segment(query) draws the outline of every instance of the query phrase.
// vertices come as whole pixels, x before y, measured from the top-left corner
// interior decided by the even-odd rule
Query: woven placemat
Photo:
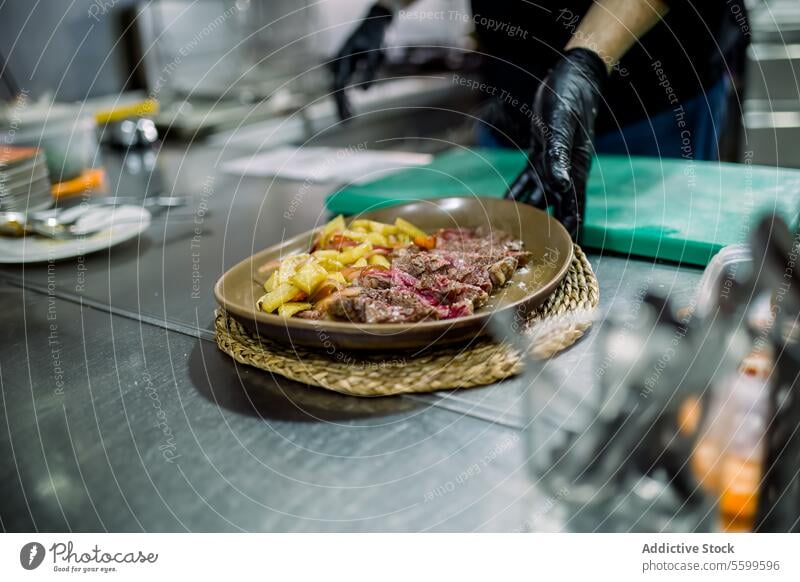
[[[520,354],[507,345],[483,337],[466,346],[430,350],[413,357],[396,354],[372,355],[352,352],[332,354],[282,344],[263,338],[257,338],[234,319],[221,310],[217,314],[215,323],[217,344],[221,350],[239,362],[304,383],[355,396],[381,396],[483,386],[520,373],[522,367]],[[532,354],[545,359],[568,347],[580,338],[591,324],[593,311],[599,300],[598,282],[583,251],[576,245],[573,260],[567,275],[550,297],[531,315],[526,333],[530,336]]]

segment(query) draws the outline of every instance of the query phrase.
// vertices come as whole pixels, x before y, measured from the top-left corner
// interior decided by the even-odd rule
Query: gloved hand
[[[595,119],[603,86],[608,76],[604,61],[594,52],[583,47],[566,51],[541,84],[534,97],[530,147],[526,166],[507,191],[506,197],[531,204],[539,208],[552,207],[554,216],[566,227],[573,239],[577,239],[584,213],[586,184],[591,163]]]
[[[374,4],[362,21],[346,41],[331,64],[333,76],[333,93],[335,98],[340,119],[345,120],[352,116],[352,111],[345,92],[345,88],[355,73],[360,70],[361,76],[359,87],[363,90],[367,89],[374,79],[384,57],[382,46],[386,29],[392,20],[392,11],[379,4]]]

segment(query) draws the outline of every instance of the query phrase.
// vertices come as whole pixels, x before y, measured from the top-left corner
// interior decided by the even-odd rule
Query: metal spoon
[[[0,234],[15,236],[21,236],[27,234],[36,234],[50,238],[71,238],[77,236],[81,236],[101,230],[111,225],[108,220],[102,220],[90,229],[81,229],[80,233],[72,231],[73,225],[88,213],[84,208],[77,207],[60,213],[42,218],[15,212],[8,212],[0,213]]]
[[[85,203],[64,208],[57,207],[28,214],[35,219],[40,220],[58,218],[60,224],[66,224],[69,220],[70,213],[77,212],[79,215],[95,206],[114,206],[129,205],[142,207],[150,209],[152,214],[158,212],[162,209],[174,208],[186,205],[189,196],[156,196],[144,198],[139,198],[131,196],[108,196],[90,199]]]

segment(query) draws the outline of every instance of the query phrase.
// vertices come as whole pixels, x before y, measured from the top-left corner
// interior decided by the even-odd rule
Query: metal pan
[[[572,242],[566,230],[553,218],[531,206],[501,199],[474,197],[456,197],[422,201],[384,208],[358,216],[384,222],[392,222],[400,216],[429,232],[448,227],[485,228],[501,230],[523,240],[526,249],[534,254],[529,266],[517,272],[510,283],[493,295],[489,303],[473,315],[444,321],[427,321],[409,324],[360,324],[336,321],[312,321],[295,318],[286,318],[257,311],[255,303],[263,291],[259,281],[264,281],[264,275],[258,273],[259,266],[277,258],[308,250],[317,230],[300,235],[264,250],[242,261],[223,275],[215,285],[215,295],[218,302],[229,314],[264,338],[327,350],[379,350],[418,349],[467,341],[487,333],[487,320],[494,310],[515,309],[523,313],[538,306],[556,287],[566,274],[573,256]]]

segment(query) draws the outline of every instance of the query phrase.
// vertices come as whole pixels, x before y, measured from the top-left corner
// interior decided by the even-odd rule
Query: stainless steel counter
[[[257,250],[325,220],[323,201],[331,186],[235,177],[219,172],[219,162],[242,153],[199,147],[163,149],[158,162],[165,191],[193,196],[188,218],[159,217],[140,239],[72,262],[0,268],[0,339],[0,381],[3,427],[0,431],[0,525],[7,530],[217,531],[511,530],[538,529],[535,518],[546,505],[525,469],[526,449],[520,434],[525,423],[524,394],[529,387],[514,379],[481,389],[421,396],[362,400],[328,393],[237,365],[216,349],[211,331],[214,281],[226,269]],[[687,303],[700,274],[698,270],[595,254],[590,257],[601,284],[601,314],[613,309],[633,310],[644,288],[658,288]],[[590,390],[594,379],[593,332],[551,363],[565,381]],[[144,191],[153,175],[124,173],[111,183],[120,195]],[[110,169],[122,160],[107,155]]]

